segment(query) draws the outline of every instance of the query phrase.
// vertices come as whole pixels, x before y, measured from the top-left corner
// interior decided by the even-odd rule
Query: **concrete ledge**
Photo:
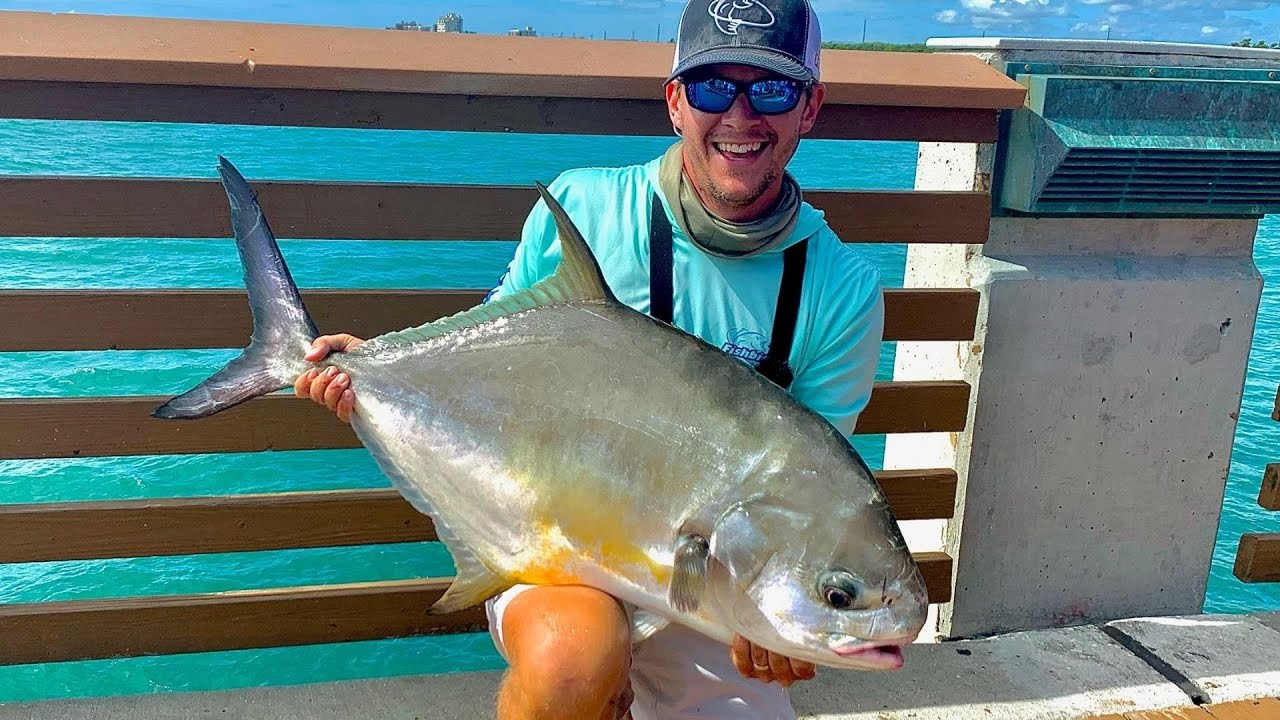
[[[1280,612],[1256,617],[1213,615],[1125,620],[1107,624],[1015,633],[984,639],[912,646],[908,649],[907,668],[895,673],[820,671],[818,679],[792,688],[795,705],[804,720],[1079,720],[1099,715],[1193,706],[1189,692],[1203,692],[1213,703],[1280,696],[1280,633],[1267,626],[1280,624]],[[0,720],[182,720],[206,718],[252,720],[462,720],[493,717],[498,673],[465,673],[201,693],[162,694],[0,706]],[[1108,632],[1117,634],[1137,652],[1108,636]],[[1177,684],[1181,673],[1195,685]]]
[[[1108,624],[1134,640],[1187,679],[1212,703],[1280,695],[1280,634],[1253,617],[1233,615],[1205,615],[1201,616],[1124,620]]]
[[[1253,617],[1263,624],[1279,632],[1280,632],[1280,612],[1272,612],[1254,615]]]
[[[981,640],[912,646],[907,653],[907,667],[900,672],[875,675],[828,672],[820,675],[822,681],[793,687],[794,704],[803,717],[860,720],[956,720],[978,718],[989,720],[1070,720],[1100,714],[1192,705],[1188,696],[1146,664],[1110,639],[1098,627],[1022,632]]]

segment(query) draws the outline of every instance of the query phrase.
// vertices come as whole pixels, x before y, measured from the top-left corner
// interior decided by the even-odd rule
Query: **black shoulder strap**
[[[674,291],[673,286],[673,267],[672,228],[658,194],[655,192],[652,198],[650,244],[650,314],[657,319],[670,324],[673,320]]]
[[[807,238],[784,250],[784,264],[768,353],[757,368],[759,372],[783,388],[789,388],[794,378],[789,359],[799,310],[807,252]]]
[[[784,253],[783,270],[768,353],[758,366],[758,371],[783,388],[789,388],[793,379],[793,372],[788,363],[799,310],[807,253],[807,238],[788,248]],[[674,302],[672,228],[658,194],[652,196],[650,242],[650,316],[672,324]]]

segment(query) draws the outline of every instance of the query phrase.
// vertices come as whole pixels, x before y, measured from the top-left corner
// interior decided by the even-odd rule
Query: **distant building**
[[[536,37],[537,33],[531,25],[527,25],[522,29],[518,28],[509,30],[507,35],[512,36]]]
[[[436,30],[434,26],[422,26],[416,21],[409,20],[411,21],[402,21],[398,22],[393,26],[388,27],[387,29],[414,31],[426,31],[428,32]]]
[[[436,32],[463,33],[463,19],[459,14],[450,12],[440,17],[436,24]]]

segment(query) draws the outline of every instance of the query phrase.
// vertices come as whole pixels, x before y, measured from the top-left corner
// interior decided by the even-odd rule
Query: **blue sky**
[[[828,40],[861,40],[865,23],[867,40],[916,43],[930,37],[987,35],[991,36],[1099,38],[1161,40],[1226,44],[1246,36],[1280,43],[1280,0],[813,0]],[[540,33],[619,38],[655,39],[660,31],[664,39],[673,34],[683,0],[397,0],[361,2],[357,0],[21,0],[0,0],[0,10],[25,10],[284,22],[383,28],[400,20],[430,21],[450,10],[463,16],[466,29],[484,33],[503,33],[510,28],[532,24]]]

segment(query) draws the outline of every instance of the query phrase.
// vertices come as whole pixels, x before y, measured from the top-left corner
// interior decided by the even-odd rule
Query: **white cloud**
[[[961,5],[968,13],[965,19],[976,27],[983,28],[1000,25],[1014,27],[1027,25],[1039,19],[1049,17],[1062,17],[1067,15],[1065,2],[1054,2],[1050,0],[960,0]]]
[[[1070,35],[1095,37],[1109,35],[1116,39],[1197,41],[1206,37],[1235,39],[1275,30],[1275,21],[1265,22],[1261,10],[1280,9],[1280,0],[949,0],[955,10],[943,10],[932,15],[935,20],[949,24],[960,24],[982,29],[1005,28],[1017,33],[1032,33],[1050,36]]]

